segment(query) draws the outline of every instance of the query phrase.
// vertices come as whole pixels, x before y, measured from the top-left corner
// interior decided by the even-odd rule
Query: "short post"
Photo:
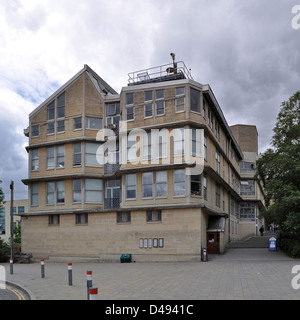
[[[43,258],[41,261],[41,278],[45,278],[45,263]]]
[[[14,259],[10,258],[10,274],[13,274],[13,260]]]
[[[92,271],[87,271],[87,299],[90,300],[90,294],[89,290],[92,286]]]
[[[89,300],[98,300],[98,288],[90,288],[89,291]]]
[[[69,286],[72,286],[72,263],[69,263],[68,266],[68,278]]]

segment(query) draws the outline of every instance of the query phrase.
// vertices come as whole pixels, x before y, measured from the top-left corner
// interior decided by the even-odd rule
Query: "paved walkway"
[[[172,263],[133,263],[129,264],[111,263],[73,263],[73,286],[68,286],[68,272],[67,263],[57,263],[45,261],[45,279],[41,279],[41,270],[40,263],[33,263],[28,265],[14,264],[14,275],[9,274],[9,264],[5,264],[7,281],[13,282],[27,289],[34,299],[41,300],[86,300],[87,293],[86,284],[86,272],[90,270],[93,272],[93,285],[99,288],[99,300],[106,300],[227,300],[269,300],[273,299],[286,300],[300,300],[300,290],[293,290],[291,283],[293,278],[292,269],[295,265],[300,265],[300,260],[291,259],[281,252],[270,252],[266,249],[230,249],[223,255],[211,255],[208,262]]]

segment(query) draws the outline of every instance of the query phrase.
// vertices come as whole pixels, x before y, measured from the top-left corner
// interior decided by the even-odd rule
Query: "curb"
[[[18,289],[24,293],[29,297],[29,300],[36,300],[36,298],[34,294],[28,289],[25,288],[20,285],[10,281],[6,281],[6,284],[10,285]]]

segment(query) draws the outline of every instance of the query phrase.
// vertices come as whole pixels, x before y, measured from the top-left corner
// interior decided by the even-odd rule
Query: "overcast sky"
[[[220,105],[229,124],[256,124],[259,134],[259,148],[262,152],[268,147],[281,103],[300,89],[300,30],[292,28],[292,9],[297,3],[293,0],[114,0],[89,0],[81,1],[59,0],[1,0],[0,5],[0,131],[1,135],[0,168],[0,178],[6,200],[10,200],[9,185],[11,180],[15,180],[15,199],[27,198],[27,189],[20,180],[28,177],[27,153],[25,148],[29,141],[23,134],[23,129],[28,127],[28,114],[87,64],[118,92],[127,84],[128,73],[142,69],[172,62],[170,53],[174,52],[178,61],[184,61],[196,81],[205,84],[209,83]]]

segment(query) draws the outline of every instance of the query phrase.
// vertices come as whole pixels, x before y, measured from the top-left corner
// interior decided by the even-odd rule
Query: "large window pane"
[[[152,198],[153,196],[153,174],[152,172],[142,173],[142,184],[143,198]]]
[[[136,197],[136,174],[131,174],[126,176],[126,198],[129,199],[135,199]]]
[[[60,181],[56,183],[57,202],[57,204],[63,204],[65,201],[65,183],[64,181]]]
[[[103,187],[102,186],[103,184],[101,179],[86,179],[85,182],[85,202],[92,203],[102,203],[102,191]]]
[[[174,196],[177,197],[181,196],[185,196],[186,192],[185,177],[185,169],[180,169],[182,170],[174,170]]]
[[[199,91],[192,88],[190,90],[190,96],[191,110],[200,113],[201,111],[201,106],[200,102],[201,96]]]

